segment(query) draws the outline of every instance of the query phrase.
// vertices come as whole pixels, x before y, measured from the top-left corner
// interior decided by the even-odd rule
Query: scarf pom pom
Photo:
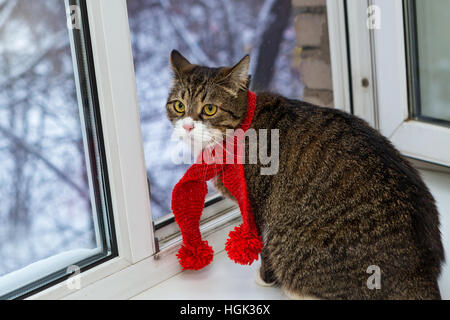
[[[211,246],[209,246],[207,241],[202,241],[200,246],[195,247],[190,249],[182,245],[177,254],[177,257],[183,270],[198,270],[210,264],[213,259],[213,250]]]
[[[225,245],[225,250],[227,251],[229,258],[237,263],[244,265],[249,265],[253,263],[253,261],[258,260],[258,254],[262,251],[263,243],[261,237],[255,232],[250,231],[241,224],[229,233],[229,237]]]

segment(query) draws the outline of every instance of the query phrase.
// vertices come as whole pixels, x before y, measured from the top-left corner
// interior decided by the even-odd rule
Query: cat
[[[244,164],[247,187],[258,230],[264,242],[257,282],[263,285],[278,284],[290,298],[337,299],[441,299],[437,281],[445,258],[439,228],[439,215],[432,196],[418,173],[388,140],[361,119],[336,109],[317,106],[266,92],[257,92],[257,103],[251,129],[279,129],[279,171],[273,175],[260,175],[261,164]],[[246,56],[234,66],[213,68],[192,64],[176,50],[171,53],[170,62],[174,75],[166,107],[168,117],[174,127],[174,135],[190,143],[200,143],[203,147],[222,141],[226,136],[226,130],[238,128],[246,114],[248,92],[251,80],[249,74],[250,57]],[[233,198],[217,178],[215,187],[227,197]]]

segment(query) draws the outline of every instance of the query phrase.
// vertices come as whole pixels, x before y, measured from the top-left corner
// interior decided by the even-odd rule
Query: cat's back
[[[342,111],[334,108],[322,107],[298,100],[289,99],[279,95],[266,92],[258,93],[257,107],[254,120],[251,126],[255,129],[279,130],[280,138],[280,148],[286,149],[291,156],[287,160],[302,159],[320,162],[314,157],[307,159],[310,155],[323,156],[328,153],[333,153],[333,158],[336,162],[341,157],[356,164],[355,170],[360,168],[367,173],[367,167],[374,166],[387,170],[392,170],[407,176],[414,185],[420,188],[425,187],[416,170],[400,154],[389,141],[376,130],[369,126],[364,120]],[[313,165],[309,161],[306,165]],[[294,151],[296,157],[292,156]]]

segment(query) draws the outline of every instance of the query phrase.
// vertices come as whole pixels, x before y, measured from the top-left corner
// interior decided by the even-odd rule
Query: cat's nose
[[[189,133],[194,127],[194,125],[190,123],[185,123],[184,125],[183,123],[183,128]]]

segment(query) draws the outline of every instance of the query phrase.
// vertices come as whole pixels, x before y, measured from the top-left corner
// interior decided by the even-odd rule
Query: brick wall
[[[333,94],[328,33],[327,17],[326,12],[326,0],[292,0],[293,8],[295,16],[295,22],[297,37],[297,43],[300,53],[300,69],[302,80],[305,86],[303,100],[312,103],[324,106],[333,106]]]

